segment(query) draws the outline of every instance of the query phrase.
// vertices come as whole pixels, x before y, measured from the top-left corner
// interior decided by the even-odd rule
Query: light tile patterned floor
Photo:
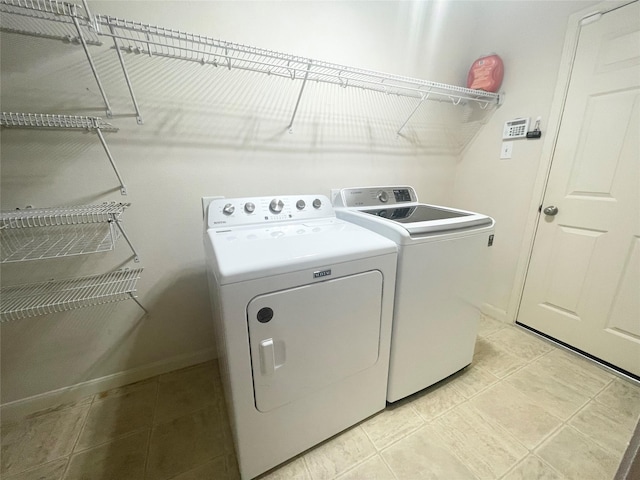
[[[263,476],[262,480],[294,479],[305,480],[338,479],[342,480],[503,479],[612,479],[640,414],[640,387],[614,375],[519,328],[483,318],[473,365],[447,380],[396,404]],[[216,363],[211,362],[105,392],[70,405],[32,415],[20,422],[2,425],[1,477],[6,480],[79,480],[198,480],[239,478]]]

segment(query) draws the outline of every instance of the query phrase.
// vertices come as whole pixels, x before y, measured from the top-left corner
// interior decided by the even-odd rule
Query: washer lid
[[[228,284],[312,268],[321,268],[333,264],[362,259],[397,252],[397,247],[395,243],[369,230],[336,218],[327,218],[299,223],[274,224],[268,226],[209,229],[206,234],[212,246],[215,259],[216,276],[220,284]]]
[[[404,237],[419,236],[436,232],[444,233],[448,231],[492,225],[494,220],[485,215],[467,211],[450,208],[418,203],[417,194],[411,186],[393,186],[354,187],[341,189],[334,199],[334,206],[339,217],[348,219],[388,237],[388,228],[393,229],[397,235]],[[370,214],[378,218],[373,219]]]
[[[377,216],[380,220],[398,223],[412,235],[416,235],[433,232],[437,232],[482,226],[489,225],[493,222],[491,218],[485,215],[466,211],[423,204],[415,204],[407,206],[386,208],[366,209],[358,210],[364,213]]]

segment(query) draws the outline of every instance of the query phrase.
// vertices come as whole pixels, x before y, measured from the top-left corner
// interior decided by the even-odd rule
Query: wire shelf
[[[0,115],[0,126],[10,128],[62,129],[83,129],[96,133],[114,172],[120,183],[120,189],[122,196],[127,194],[126,187],[120,174],[103,135],[103,131],[118,132],[117,128],[106,122],[100,117],[69,115],[26,113],[2,112]]]
[[[120,216],[130,204],[116,203],[108,203],[100,205],[91,205],[7,211],[0,212],[0,262],[5,263],[63,257],[109,251],[114,249],[116,242],[122,234],[133,250],[135,262],[139,261],[138,256],[128,239],[120,222]]]
[[[46,20],[65,23],[69,23],[71,17],[75,17],[82,20],[86,18],[78,13],[78,9],[83,7],[76,4],[72,3],[55,0],[0,0],[0,12],[7,13]]]
[[[7,127],[34,128],[51,128],[74,129],[85,129],[89,130],[100,129],[104,131],[118,132],[117,128],[106,122],[100,117],[68,115],[29,113],[1,112],[0,117],[0,126]]]
[[[81,14],[82,7],[76,4],[53,0],[0,0],[0,11],[2,15],[0,19],[0,29],[7,32],[60,40],[73,43],[81,43],[76,22],[83,27],[88,27],[89,23],[87,17]],[[102,45],[101,39],[93,32],[86,28],[83,34],[86,44],[97,45]]]
[[[125,209],[132,204],[116,202],[97,205],[85,205],[62,207],[40,208],[28,208],[24,210],[20,210],[4,211],[0,213],[0,228],[14,229],[40,227],[72,225],[107,222],[118,219]]]
[[[0,0],[0,9],[10,19],[17,17],[27,21],[27,26],[13,27],[6,20],[0,23],[3,29],[16,32],[74,41],[72,33],[54,34],[33,23],[56,24],[74,28],[78,39],[83,46],[106,106],[107,116],[111,117],[111,108],[94,63],[87,47],[88,40],[105,36],[112,38],[118,56],[136,114],[138,125],[143,123],[142,117],[127,70],[122,53],[127,52],[172,58],[231,69],[247,70],[301,81],[300,89],[288,127],[292,128],[307,80],[345,87],[357,88],[417,99],[419,102],[399,129],[399,133],[426,99],[450,102],[454,105],[474,103],[484,109],[497,107],[502,101],[499,94],[391,74],[351,67],[220,40],[209,37],[110,16],[89,14],[87,3],[83,0],[86,17],[78,13],[79,5],[53,0]]]
[[[98,305],[132,299],[146,312],[148,311],[136,300],[136,285],[143,269],[125,269],[104,274],[38,283],[4,287],[0,289],[2,304],[0,308],[0,321],[4,322],[71,310]]]
[[[420,98],[427,95],[448,99],[456,104],[462,101],[471,101],[486,105],[499,103],[499,94],[470,89],[434,82],[335,64],[220,40],[204,36],[103,15],[96,15],[95,19],[99,35],[111,36],[121,41],[120,48],[126,52],[168,57],[232,69],[248,70],[276,76],[335,84],[344,87],[354,87],[378,91],[390,94]]]
[[[449,102],[454,105],[475,103],[483,110],[500,106],[501,98],[500,94],[407,77],[351,67],[220,40],[209,37],[104,15],[95,15],[94,26],[98,35],[112,38],[133,98],[133,92],[120,51],[131,53],[172,58],[225,68],[250,71],[302,81],[288,129],[292,128],[306,83],[312,81],[336,85],[345,88],[358,88],[387,94],[414,98],[419,101],[397,133],[401,131],[425,100],[435,100]]]

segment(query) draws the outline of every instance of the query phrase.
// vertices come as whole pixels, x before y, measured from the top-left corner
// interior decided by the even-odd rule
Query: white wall
[[[459,147],[454,133],[442,135],[429,130],[450,108],[445,102],[419,114],[399,137],[394,134],[416,102],[356,90],[307,85],[292,134],[286,130],[300,84],[250,73],[137,55],[125,56],[144,117],[144,126],[136,125],[116,55],[107,45],[90,48],[116,115],[110,121],[121,130],[105,136],[128,189],[128,196],[119,195],[117,180],[95,135],[72,132],[2,129],[2,209],[100,203],[106,201],[133,203],[123,216],[125,229],[139,252],[144,272],[138,285],[139,301],[151,312],[146,318],[132,301],[2,324],[2,404],[9,404],[76,385],[80,394],[211,358],[215,354],[204,267],[200,197],[207,195],[242,196],[317,192],[329,195],[330,188],[363,184],[413,184],[426,200],[445,204],[450,202]],[[93,12],[133,19],[246,44],[359,67],[448,82],[465,73],[468,65],[455,61],[470,27],[457,32],[440,28],[437,40],[441,48],[429,58],[422,47],[435,30],[429,25],[445,15],[429,4],[382,2],[171,2],[89,2]],[[2,33],[2,111],[102,115],[101,98],[80,47],[53,41]],[[123,266],[135,267],[125,242],[119,242],[116,252],[2,265],[2,284],[11,285],[106,272]],[[443,21],[458,25],[472,24],[475,18],[452,8]]]
[[[145,270],[138,285],[139,299],[151,313],[145,317],[132,301],[2,324],[1,331],[2,404],[6,404],[79,385],[80,394],[210,358],[215,355],[204,268],[200,198],[205,195],[243,196],[317,192],[327,194],[334,187],[373,184],[412,183],[424,201],[458,206],[490,214],[498,220],[489,302],[497,312],[507,309],[542,142],[518,142],[511,161],[498,161],[502,123],[519,115],[543,116],[543,129],[549,111],[568,13],[582,8],[585,2],[462,2],[276,2],[106,1],[89,3],[94,13],[108,14],[327,61],[464,86],[469,65],[482,54],[496,50],[506,62],[505,102],[461,157],[459,140],[469,133],[458,128],[441,130],[436,127],[460,115],[461,110],[428,101],[399,137],[394,133],[416,102],[354,90],[308,85],[292,133],[286,132],[298,89],[295,83],[242,72],[137,55],[125,56],[144,117],[144,126],[136,125],[117,59],[109,44],[90,48],[116,113],[111,122],[121,130],[106,137],[130,193],[124,198],[99,143],[93,134],[3,129],[1,133],[2,208],[87,204],[114,200],[133,203],[123,216],[125,228],[138,250]],[[2,111],[103,115],[100,96],[80,48],[53,41],[3,33],[1,39]],[[122,241],[112,253],[2,265],[2,285],[99,273],[134,264]]]
[[[497,219],[496,234],[492,255],[492,268],[486,307],[487,313],[507,321],[514,321],[513,289],[521,280],[518,276],[518,263],[523,244],[529,241],[527,229],[531,211],[535,184],[538,177],[544,140],[550,133],[547,128],[554,95],[568,18],[573,13],[599,3],[587,1],[556,1],[552,2],[532,1],[485,1],[477,12],[475,39],[466,56],[469,63],[482,54],[497,52],[505,63],[505,75],[501,90],[505,93],[504,104],[490,119],[474,143],[469,146],[458,164],[453,199],[454,205],[486,213]],[[512,118],[529,117],[533,123],[539,115],[544,138],[537,140],[514,140],[512,159],[500,160],[503,124]]]

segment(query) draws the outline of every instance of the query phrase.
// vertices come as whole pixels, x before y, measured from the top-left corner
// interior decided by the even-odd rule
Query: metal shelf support
[[[132,251],[134,255],[133,258],[134,258],[134,262],[139,263],[139,256],[136,250],[130,240],[123,227],[119,218],[113,218],[115,219],[111,220],[116,226],[119,229],[120,233],[127,243]]]
[[[395,134],[400,135],[402,129],[403,129],[418,110],[425,100],[429,98],[429,93],[424,93],[426,94],[423,94],[418,103],[414,108],[405,121],[400,127]]]
[[[308,79],[309,73],[311,66],[311,61],[307,67],[302,84],[301,85],[299,92],[294,109],[289,125],[288,124],[287,128],[291,134],[292,132],[292,128],[297,112],[303,92]]]
[[[127,195],[127,190],[123,180],[112,156],[100,127],[95,127],[94,129],[100,141],[109,161],[120,184],[120,189],[121,195]]]
[[[117,39],[115,35],[113,35],[112,38],[114,44],[115,50],[122,68],[123,73],[132,101],[136,114],[136,120],[139,125],[143,125],[143,119],[133,88],[126,66],[121,50],[118,44]],[[111,25],[110,30],[114,33]]]
[[[112,117],[112,110],[105,90],[103,86],[96,68],[90,53],[79,23],[77,16],[72,17],[73,22],[76,27],[78,33],[78,37],[85,53],[88,62],[96,82],[101,95],[105,104],[106,112],[107,117]]]

